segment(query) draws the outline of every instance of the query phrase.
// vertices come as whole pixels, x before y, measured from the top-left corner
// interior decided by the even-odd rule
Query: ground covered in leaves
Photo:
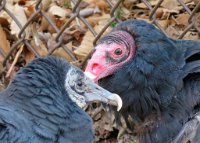
[[[21,37],[19,35],[22,29],[25,34],[25,38],[38,53],[41,57],[47,55],[50,51],[56,47],[56,39],[58,35],[58,30],[62,28],[66,22],[68,22],[73,12],[72,10],[75,5],[71,0],[42,0],[42,10],[52,21],[58,29],[54,28],[43,15],[39,14],[33,18],[27,27],[26,26],[24,32],[22,28],[37,11],[35,8],[37,1],[33,0],[7,0],[5,7],[14,14],[21,26],[17,25],[16,21],[4,10],[0,10],[0,86],[0,90],[6,87],[10,80],[20,68],[28,63],[35,58],[35,53],[31,51],[23,41],[16,47],[5,64],[4,66],[3,64],[5,57]],[[84,66],[93,48],[93,42],[95,38],[94,36],[85,24],[80,19],[75,18],[64,31],[61,36],[63,45],[71,50],[73,54],[73,57],[66,53],[66,49],[59,47],[53,52],[53,55],[63,57],[80,68],[84,69]],[[126,129],[126,126],[121,118],[122,126],[116,125],[114,115],[110,112],[105,112],[105,108],[102,104],[94,103],[85,110],[90,114],[94,121],[94,127],[96,131],[96,141],[100,143],[107,143],[120,142],[118,143],[128,142],[132,143],[136,142],[130,131]],[[188,20],[190,16],[177,0],[164,0],[160,7],[156,11],[155,15],[158,23],[161,27],[170,36],[177,39],[189,24]],[[111,8],[107,2],[103,0],[82,0],[79,5],[79,15],[86,19],[97,34],[101,31],[111,18],[110,12]],[[149,16],[150,12],[147,6],[140,0],[124,0],[115,11],[117,18],[121,20],[134,19],[142,19],[149,22]],[[191,28],[182,39],[199,40],[199,35],[195,29]],[[199,1],[197,0],[184,0],[184,3],[188,6],[190,10],[193,10]],[[153,7],[160,1],[158,0],[149,0],[150,5]],[[194,17],[199,24],[200,22],[200,11],[197,12]],[[110,31],[117,22],[113,22],[107,29],[104,34]],[[114,0],[110,0],[110,4],[114,6],[117,2]]]

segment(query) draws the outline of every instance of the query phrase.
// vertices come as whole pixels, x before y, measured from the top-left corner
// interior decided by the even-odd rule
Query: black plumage
[[[39,58],[33,61],[25,67],[18,71],[14,78],[6,89],[0,93],[0,142],[5,143],[90,143],[94,142],[94,133],[92,127],[92,121],[88,114],[81,109],[78,105],[84,105],[87,100],[86,94],[92,94],[98,91],[107,92],[102,89],[97,87],[99,86],[94,85],[95,89],[92,89],[93,83],[88,78],[84,76],[83,72],[71,65],[63,59],[49,56],[45,58]],[[76,104],[76,99],[78,100]]]
[[[148,23],[141,20],[128,20],[117,25],[112,32],[102,38],[97,46],[93,55],[86,69],[87,72],[91,72],[95,68],[97,69],[102,67],[103,60],[100,62],[97,61],[98,55],[98,48],[101,49],[101,54],[104,47],[107,55],[108,55],[109,49],[109,45],[116,43],[121,46],[126,45],[127,54],[130,48],[134,48],[135,51],[129,60],[116,68],[114,66],[125,60],[115,62],[109,61],[108,56],[105,56],[105,65],[109,63],[109,67],[112,66],[114,67],[110,74],[106,73],[105,76],[100,76],[98,83],[107,90],[114,92],[120,95],[124,104],[120,112],[125,119],[129,127],[134,130],[140,141],[144,143],[169,143],[174,140],[183,128],[185,124],[192,119],[199,110],[200,96],[200,42],[187,40],[176,40],[169,38],[159,30],[151,24]],[[185,141],[198,142],[200,136],[198,130],[197,134]],[[131,35],[133,43],[125,39],[131,38],[118,33],[120,32]],[[102,73],[107,69],[96,75],[103,75]],[[98,63],[100,66],[97,68]],[[96,70],[93,74],[95,75]]]

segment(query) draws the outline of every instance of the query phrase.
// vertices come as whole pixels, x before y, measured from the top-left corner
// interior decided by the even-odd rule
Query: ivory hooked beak
[[[92,83],[91,88],[96,90],[94,90],[95,92],[95,93],[91,93],[93,94],[87,96],[87,101],[95,101],[93,100],[101,101],[105,103],[110,104],[116,106],[117,106],[117,111],[119,111],[122,107],[122,103],[123,105],[121,97],[117,94],[111,93],[105,89],[95,84],[93,84]],[[94,81],[94,80],[96,76],[89,72],[85,72],[84,74],[93,81]],[[93,95],[95,94],[95,96]],[[96,87],[93,87],[94,86]]]

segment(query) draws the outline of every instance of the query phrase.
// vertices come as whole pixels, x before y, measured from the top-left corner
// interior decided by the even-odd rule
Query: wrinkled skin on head
[[[106,38],[101,39],[101,40],[97,46],[96,48],[95,46],[96,51],[94,52],[93,57],[96,57],[90,60],[86,69],[86,73],[87,71],[89,72],[95,76],[95,81],[97,81],[102,78],[108,76],[112,74],[116,71],[127,62],[134,57],[135,53],[135,47],[134,40],[130,34],[124,31],[116,31],[118,32],[113,32],[106,36]],[[116,41],[116,37],[118,38]]]

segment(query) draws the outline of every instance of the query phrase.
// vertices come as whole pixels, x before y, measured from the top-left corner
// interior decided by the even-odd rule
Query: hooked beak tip
[[[117,106],[117,112],[118,110],[119,112],[122,107],[122,101],[121,97],[117,94],[114,94],[115,98],[116,96]]]

